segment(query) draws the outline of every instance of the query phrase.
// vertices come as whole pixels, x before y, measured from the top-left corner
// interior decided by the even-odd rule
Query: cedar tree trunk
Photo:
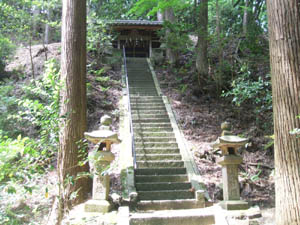
[[[289,133],[295,128],[300,128],[299,118],[295,118],[300,114],[300,9],[299,0],[268,0],[267,3],[269,26],[270,46],[270,54],[273,98],[274,122],[275,146],[275,172],[276,177],[275,181],[276,197],[276,225],[300,225],[300,139]]]
[[[91,190],[91,181],[87,178],[82,178],[78,179],[79,172],[89,172],[88,163],[83,166],[79,165],[79,162],[85,160],[87,156],[87,149],[85,149],[82,142],[84,137],[83,132],[87,130],[86,119],[86,0],[63,0],[62,30],[61,80],[62,81],[61,100],[61,116],[63,119],[60,130],[60,143],[58,161],[58,168],[60,184],[65,184],[61,188],[60,198],[63,205],[61,207],[64,211],[69,207],[71,203],[79,203],[86,199],[87,195]],[[75,199],[71,199],[71,196],[77,193]]]
[[[165,21],[167,21],[171,24],[175,23],[176,22],[176,18],[175,17],[173,8],[169,7],[170,8],[165,9],[164,13],[164,17]],[[171,64],[175,64],[177,60],[176,54],[172,48],[167,44],[167,47],[166,52],[167,58]],[[169,28],[166,30],[166,34],[167,42],[171,42],[171,32],[172,32]]]
[[[196,48],[196,66],[198,73],[199,79],[199,83],[202,78],[206,78],[208,74],[208,58],[207,51],[208,23],[208,0],[201,0],[199,7],[199,16],[198,27],[199,25],[198,32],[198,40]]]

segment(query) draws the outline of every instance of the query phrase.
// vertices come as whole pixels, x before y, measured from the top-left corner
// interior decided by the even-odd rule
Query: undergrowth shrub
[[[55,153],[57,148],[59,127],[58,128],[59,116],[59,90],[60,86],[58,80],[59,71],[56,63],[53,59],[46,63],[46,71],[42,79],[37,81],[33,81],[29,84],[23,86],[24,95],[19,99],[11,93],[13,88],[10,82],[0,88],[0,92],[7,95],[1,96],[1,100],[5,100],[1,106],[4,113],[0,117],[0,182],[5,181],[13,181],[15,180],[22,181],[19,176],[25,176],[29,170],[33,173],[47,168],[49,161],[49,157]],[[15,135],[18,131],[11,132],[7,129],[17,129],[12,127],[13,122],[19,122],[23,124],[34,126],[36,131],[32,137],[23,137],[20,133],[17,138],[9,137],[8,134]]]
[[[22,122],[26,121],[33,125],[36,131],[35,135],[37,139],[38,148],[40,148],[42,153],[51,152],[55,152],[57,147],[58,142],[59,122],[59,92],[60,88],[59,75],[59,68],[57,63],[55,59],[51,59],[45,63],[46,70],[41,80],[32,80],[30,84],[23,87],[23,90],[25,94],[24,98],[18,100],[19,110],[17,114],[11,116],[11,118],[16,119]]]
[[[17,98],[15,95],[14,91],[15,87],[14,86],[14,82],[9,80],[6,80],[6,82],[0,82],[0,103],[1,101],[0,108],[1,113],[0,116],[0,128],[2,135],[5,135],[11,137],[17,137],[20,133],[20,131],[16,129],[16,121],[11,119],[8,119],[10,115],[16,113],[18,110]]]
[[[0,85],[0,100],[4,100],[1,105],[1,109],[4,113],[0,115],[0,193],[5,193],[11,196],[5,203],[0,205],[0,224],[29,224],[24,222],[20,212],[16,213],[11,211],[10,206],[12,198],[17,198],[26,194],[31,194],[37,187],[35,182],[46,170],[52,167],[51,164],[53,157],[57,151],[59,126],[59,92],[60,88],[59,75],[59,67],[55,60],[46,61],[46,69],[44,75],[38,80],[32,80],[29,84],[23,83],[21,90],[14,90],[13,81],[8,81],[4,84]],[[34,132],[27,132],[27,137],[25,136],[26,132],[22,135],[20,125],[27,126],[27,130],[34,130]],[[27,217],[32,214],[31,209],[25,213]],[[15,94],[22,91],[22,94],[17,95]],[[0,194],[0,202],[4,203],[1,199],[1,194]]]
[[[252,107],[255,116],[257,121],[256,121],[258,125],[262,125],[262,119],[264,119],[265,114],[272,111],[272,102],[271,83],[269,74],[265,78],[259,77],[255,79],[251,72],[245,64],[241,69],[241,73],[238,78],[232,81],[231,86],[232,88],[228,91],[222,93],[222,97],[230,98],[233,104],[238,107],[244,106]],[[271,121],[272,117],[269,117],[270,121]],[[262,128],[268,129],[268,127],[264,127]]]
[[[9,39],[0,34],[0,76],[1,78],[1,74],[4,73],[6,62],[7,64],[7,61],[12,54],[15,48],[15,47]]]

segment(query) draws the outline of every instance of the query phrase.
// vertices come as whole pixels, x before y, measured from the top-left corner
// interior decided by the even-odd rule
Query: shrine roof
[[[151,26],[162,26],[163,24],[163,22],[161,21],[157,21],[141,20],[112,20],[114,21],[110,21],[109,24],[121,26],[122,25],[126,26],[130,25],[134,25]]]

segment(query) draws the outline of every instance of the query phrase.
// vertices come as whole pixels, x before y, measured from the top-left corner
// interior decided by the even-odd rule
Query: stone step
[[[150,132],[138,130],[134,130],[134,133],[135,137],[175,137],[175,136],[173,132]]]
[[[136,154],[136,160],[139,161],[145,161],[150,160],[150,161],[173,160],[181,160],[182,158],[180,154]]]
[[[186,168],[184,167],[180,168],[140,168],[135,170],[135,175],[171,175],[178,174],[176,175],[182,174],[180,175],[186,174]]]
[[[129,76],[128,79],[129,83],[135,83],[146,84],[150,84],[154,85],[153,80],[153,78],[151,76],[147,77],[139,78],[135,78],[131,76]],[[145,83],[146,82],[148,83]]]
[[[133,105],[132,107],[131,105],[131,110],[134,110],[132,111],[137,110],[135,111],[144,110],[166,110],[165,105],[151,106],[146,106],[142,107],[138,105]]]
[[[186,190],[191,189],[191,183],[189,182],[162,182],[158,183],[137,183],[136,186],[137,191],[141,191],[162,190]]]
[[[153,83],[154,83],[151,73],[148,73],[142,74],[138,72],[137,73],[133,72],[132,73],[128,73],[128,81],[143,81],[148,80]]]
[[[180,152],[180,151],[177,146],[172,148],[172,147],[167,148],[169,147],[157,148],[153,147],[149,148],[137,148],[137,145],[135,145],[136,149],[135,147],[136,154],[175,154]]]
[[[141,96],[130,96],[131,101],[142,101],[140,102],[149,101],[154,101],[154,102],[156,101],[163,102],[162,97],[154,96],[149,96],[145,97]]]
[[[141,102],[135,103],[137,102],[131,102],[131,106],[137,106],[141,108],[142,107],[146,107],[151,106],[151,107],[155,106],[153,107],[160,106],[164,106],[166,105],[162,102]]]
[[[155,86],[144,87],[136,86],[138,87],[133,86],[129,88],[131,94],[133,91],[133,93],[138,91],[139,92],[149,93],[150,96],[151,94],[151,92],[153,96],[154,94],[156,91],[156,90]]]
[[[127,68],[127,72],[128,70],[131,71],[142,71],[140,72],[149,71],[150,73],[150,70],[148,66],[148,64],[142,63],[139,62],[140,65],[135,66],[135,65],[130,64]]]
[[[177,174],[175,175],[135,175],[135,182],[138,183],[153,183],[158,182],[156,183],[167,182],[188,182],[188,176],[183,174]]]
[[[145,143],[152,142],[164,142],[162,143],[176,142],[176,138],[174,137],[135,137],[135,143],[141,142]]]
[[[140,62],[137,63],[141,65],[131,65],[127,67],[127,72],[128,70],[133,71],[138,71],[145,72],[143,71],[151,73],[150,69],[148,65],[143,63],[140,64]]]
[[[172,148],[178,148],[178,146],[177,142],[164,143],[158,142],[149,142],[145,143],[140,142],[136,143],[135,142],[135,147],[138,148],[169,148],[167,149]]]
[[[137,161],[136,163],[138,168],[167,168],[178,167],[182,167],[184,166],[184,162],[180,160],[173,160],[155,161],[151,161],[147,160],[149,161]]]
[[[140,83],[142,84],[136,83],[129,83],[129,89],[132,91],[136,90],[143,91],[156,90],[156,86],[155,88],[154,84],[151,84],[151,81],[145,81],[144,84]]]
[[[139,132],[172,132],[173,130],[174,129],[170,126],[171,127],[144,127],[146,128],[138,127],[134,127],[134,131]]]
[[[129,82],[129,87],[132,89],[137,88],[141,89],[146,88],[155,88],[154,84],[150,83],[153,81],[146,81],[146,80],[142,82],[135,82],[137,81]]]
[[[142,84],[150,84],[154,85],[154,82],[152,77],[151,76],[151,75],[143,77],[142,78],[137,76],[136,77],[132,75],[130,75],[128,76],[128,80],[129,84],[131,82],[135,83],[134,82]]]
[[[144,91],[142,92],[146,93],[156,92],[156,90],[155,86],[149,85],[138,85],[132,84],[130,87],[130,94],[131,92],[140,91],[138,92]]]
[[[150,114],[133,114],[132,117],[133,120],[151,120],[160,119],[164,119],[168,120],[169,118],[170,117],[166,114],[156,114],[158,115]]]
[[[159,95],[156,93],[152,93],[154,92],[149,93],[135,92],[131,93],[131,92],[129,93],[141,96],[145,96],[154,95],[154,94]]]
[[[142,77],[144,74],[150,74],[151,76],[151,72],[148,66],[140,67],[131,67],[131,66],[127,68],[127,73],[130,73],[141,74]]]
[[[170,119],[168,118],[156,118],[140,119],[134,119],[133,117],[132,122],[135,123],[165,123],[170,122]]]
[[[157,191],[138,191],[138,199],[141,200],[167,200],[186,199],[193,199],[195,198],[195,194],[193,191],[187,190],[169,190],[163,191],[165,190],[161,190]]]
[[[145,201],[138,203],[138,208],[149,208],[148,205],[152,205],[154,209],[157,209],[158,211],[132,213],[130,217],[130,225],[210,225],[215,224],[214,210],[209,208],[205,208],[197,207],[201,205],[194,200],[177,200],[175,201]],[[192,208],[198,208],[196,209],[190,209]]]
[[[149,115],[147,114],[154,115],[168,115],[166,110],[148,110],[134,109],[136,110],[131,110],[133,116],[134,115]]]
[[[129,64],[127,67],[127,72],[128,70],[133,71],[140,71],[144,72],[145,71],[149,71],[150,73],[150,70],[148,66],[148,64],[144,63],[142,63],[138,62],[139,65],[137,65]]]
[[[168,128],[172,127],[170,122],[165,122],[167,123],[143,123],[133,124],[133,127],[136,128],[163,128],[167,127]]]
[[[134,89],[140,90],[155,89],[156,89],[155,86],[155,85],[148,81],[147,85],[146,85],[143,87],[140,86],[140,84],[136,85],[131,84],[131,86],[129,86],[130,91],[131,90],[136,90]],[[147,86],[148,84],[148,88]]]
[[[153,82],[153,79],[152,75],[150,71],[143,71],[143,72],[136,70],[132,70],[128,72],[127,70],[127,72],[128,78],[134,80],[140,80],[151,79]]]
[[[155,99],[153,100],[158,99],[162,99],[162,97],[160,96],[146,96],[148,97],[140,96],[130,96],[130,98],[139,100],[140,99]]]
[[[143,96],[147,96],[152,95],[150,96],[156,95],[158,96],[156,89],[147,90],[143,89],[139,90],[130,90],[130,94],[138,95]]]
[[[148,88],[143,88],[145,89],[140,89],[130,90],[130,94],[140,95],[141,96],[155,95],[159,96],[157,94],[157,90],[154,88],[148,89],[150,88],[146,89]]]

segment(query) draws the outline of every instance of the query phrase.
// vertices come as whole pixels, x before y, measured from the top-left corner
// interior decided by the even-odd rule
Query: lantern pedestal
[[[85,205],[85,212],[95,212],[104,213],[108,212],[111,208],[111,207],[110,203],[106,200],[108,200],[110,185],[110,180],[109,176],[106,171],[110,164],[114,159],[115,158],[114,154],[110,152],[104,151],[97,152],[93,151],[89,155],[90,164],[94,171],[93,184],[93,199],[88,201]]]
[[[87,201],[85,205],[85,212],[92,212],[107,213],[111,209],[111,205],[108,201],[110,186],[110,178],[108,174],[108,170],[111,163],[115,158],[114,154],[110,152],[112,143],[121,143],[116,133],[110,130],[109,124],[111,126],[112,119],[108,116],[103,116],[101,119],[101,125],[99,129],[95,131],[89,132],[85,132],[85,137],[90,141],[96,145],[93,151],[90,152],[88,157],[91,171],[93,175],[93,191],[92,200]]]
[[[212,145],[214,148],[221,149],[222,153],[222,157],[216,161],[222,166],[223,191],[223,198],[225,200],[221,202],[220,205],[223,209],[230,210],[244,210],[249,208],[248,203],[240,199],[240,189],[238,177],[238,167],[243,161],[242,157],[238,155],[238,149],[247,143],[248,139],[238,137],[233,135],[229,128],[232,126],[226,122],[221,125],[222,130],[222,136],[217,139]]]
[[[242,157],[235,155],[225,155],[216,162],[222,166],[223,191],[223,196],[224,202],[223,200],[220,204],[223,209],[230,210],[241,210],[248,209],[249,207],[247,202],[240,200],[240,194],[238,176],[238,165],[242,163]]]

